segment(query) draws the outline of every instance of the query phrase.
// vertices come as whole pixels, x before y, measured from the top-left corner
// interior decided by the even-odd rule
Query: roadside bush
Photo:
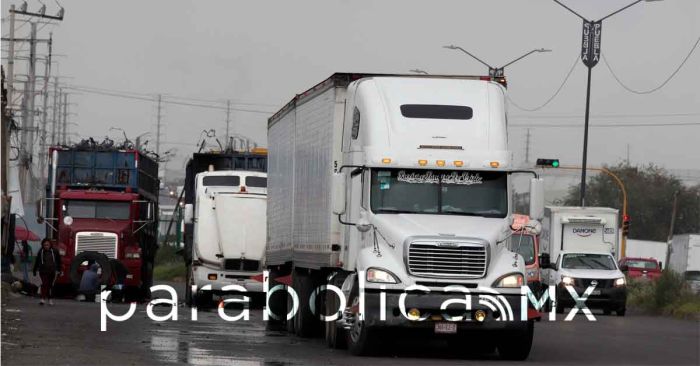
[[[156,253],[155,262],[156,267],[161,264],[173,263],[178,262],[183,263],[183,257],[177,254],[178,248],[174,246],[164,245],[160,247]]]
[[[165,264],[157,265],[154,269],[154,276],[155,280],[164,281],[184,282],[186,272],[186,268],[183,262],[173,262]]]
[[[665,271],[660,278],[655,281],[635,280],[631,280],[628,285],[628,306],[636,308],[647,314],[660,315],[667,315],[679,318],[692,319],[700,319],[700,296],[691,292],[687,285],[681,276],[671,271]]]

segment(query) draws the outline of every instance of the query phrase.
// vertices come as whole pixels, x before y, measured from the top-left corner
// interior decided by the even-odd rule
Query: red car
[[[661,276],[662,270],[660,263],[656,260],[652,258],[635,258],[625,257],[620,260],[619,265],[621,271],[625,273],[628,278],[656,279]]]

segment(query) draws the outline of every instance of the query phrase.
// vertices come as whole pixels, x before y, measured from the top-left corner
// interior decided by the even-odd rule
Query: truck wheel
[[[564,307],[561,305],[557,304],[556,307],[556,313],[559,314],[563,314],[564,310]]]
[[[313,275],[294,271],[293,276],[293,288],[297,292],[299,299],[299,308],[293,319],[294,323],[294,330],[296,335],[300,337],[307,338],[313,337],[317,333],[318,327],[317,317],[313,315],[310,308],[309,299],[316,287]],[[315,305],[316,310],[320,308]]]
[[[150,289],[153,285],[153,262],[148,262],[143,265],[142,278],[142,284],[140,290],[140,300],[147,301],[151,299],[151,293]]]
[[[616,311],[616,315],[622,317],[624,317],[626,312],[626,308],[622,307],[624,308],[620,308],[622,309]]]
[[[79,253],[72,261],[70,268],[70,278],[74,286],[77,288],[80,284],[82,276],[79,272],[79,268],[83,262],[95,262],[101,267],[102,273],[100,283],[102,285],[109,285],[112,277],[112,269],[109,258],[105,254],[93,251],[87,251]]]
[[[210,308],[214,306],[213,295],[211,292],[198,291],[194,296],[193,300],[196,305],[198,309],[206,309]]]
[[[506,360],[525,360],[529,355],[531,349],[534,332],[534,323],[528,320],[526,329],[514,331],[504,337],[500,338],[497,347],[500,357]]]
[[[356,313],[353,320],[351,329],[347,331],[346,341],[349,352],[356,356],[363,356],[370,355],[374,350],[376,340],[374,336],[373,331],[365,326],[365,322],[360,320]],[[357,309],[359,306],[359,292],[358,285],[356,282],[349,297],[350,299],[348,305],[350,308]]]
[[[335,321],[328,321],[324,322],[325,337],[326,343],[329,348],[338,349],[343,349],[347,348],[347,341],[346,339],[347,335],[345,329],[338,326],[337,320]],[[340,303],[340,301],[336,293],[330,291],[326,291],[325,302],[325,314],[329,316],[338,310]],[[341,288],[346,276],[337,273],[329,284]],[[339,320],[342,318],[342,312],[346,309],[341,309]]]
[[[267,293],[263,293],[263,303],[266,309],[269,309],[270,312],[281,319],[275,319],[271,315],[266,323],[266,329],[270,331],[281,331],[285,330],[285,319],[287,311],[287,294],[286,289],[274,292],[270,295],[268,300]],[[270,289],[277,285],[274,280],[279,276],[279,272],[274,269],[269,269],[269,277]]]
[[[604,310],[603,308],[603,314],[607,316],[611,314],[611,310],[609,308],[605,308]]]

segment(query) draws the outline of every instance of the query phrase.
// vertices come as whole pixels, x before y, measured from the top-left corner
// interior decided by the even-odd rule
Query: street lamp
[[[586,190],[585,186],[586,178],[588,139],[590,101],[591,79],[592,68],[599,62],[601,55],[601,45],[602,21],[627,9],[634,5],[643,1],[649,2],[662,0],[637,0],[607,15],[596,21],[589,20],[562,3],[558,0],[552,0],[556,3],[583,20],[582,43],[581,60],[588,69],[585,113],[584,132],[583,151],[580,188],[580,207],[585,206],[585,196]]]
[[[504,68],[534,53],[552,52],[551,50],[542,48],[538,49],[534,49],[511,61],[507,63],[500,67],[495,67],[483,61],[474,55],[463,48],[459,46],[451,45],[443,46],[443,48],[454,50],[459,50],[486,66],[489,70],[489,76],[496,78],[505,78],[504,72]]]

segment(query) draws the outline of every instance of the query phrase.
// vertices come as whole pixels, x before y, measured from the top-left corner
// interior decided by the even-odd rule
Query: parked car
[[[625,257],[620,260],[619,265],[620,269],[628,278],[647,279],[653,280],[659,278],[662,273],[662,266],[655,258],[635,258]]]

